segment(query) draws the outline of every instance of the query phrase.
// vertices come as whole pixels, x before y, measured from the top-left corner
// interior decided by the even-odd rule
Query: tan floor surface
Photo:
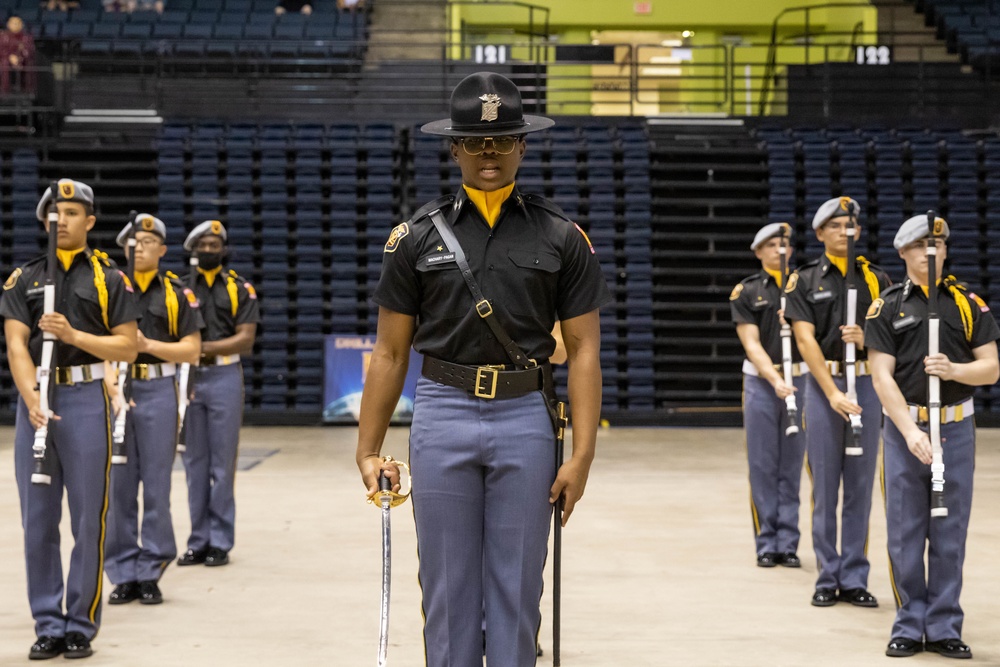
[[[755,567],[743,434],[735,429],[603,429],[587,492],[564,535],[563,663],[566,667],[875,665],[895,662],[883,655],[894,615],[885,548],[885,521],[879,494],[872,506],[870,588],[883,605],[874,611],[842,604],[823,610],[809,606],[816,571],[809,535],[809,480],[803,479],[801,570]],[[379,511],[365,504],[354,461],[355,430],[350,428],[245,428],[242,443],[246,451],[276,449],[280,451],[238,476],[237,546],[227,568],[170,567],[161,583],[167,601],[159,606],[104,606],[104,622],[89,666],[360,666],[376,664],[380,578]],[[965,640],[973,647],[976,664],[1000,666],[1000,431],[981,429],[974,505],[965,570]],[[0,609],[0,666],[24,664],[34,633],[26,598],[17,495],[12,470],[12,428],[0,429]],[[393,512],[394,579],[389,664],[395,667],[423,665],[414,529],[408,505]],[[183,472],[175,472],[172,500],[179,548],[190,530]],[[551,596],[543,598],[542,665],[551,665]],[[407,431],[392,429],[384,453],[405,456]],[[907,660],[906,665],[942,664],[942,657],[923,654]],[[71,537],[64,523],[64,554],[68,557]]]

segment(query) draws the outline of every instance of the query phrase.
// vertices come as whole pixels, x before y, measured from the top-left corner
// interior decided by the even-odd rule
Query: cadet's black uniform
[[[50,409],[62,419],[47,422],[52,438],[46,457],[51,474],[51,486],[30,483],[34,463],[32,448],[35,433],[23,399],[18,399],[15,442],[15,469],[22,510],[29,599],[38,637],[62,638],[68,633],[81,633],[90,640],[99,629],[111,450],[111,419],[108,396],[103,383],[104,361],[87,352],[61,342],[56,344],[54,399]],[[96,335],[109,335],[111,329],[139,318],[130,283],[104,253],[86,248],[74,256],[67,272],[59,262],[55,273],[58,298],[54,311],[63,314],[74,329]],[[44,255],[15,270],[4,286],[0,316],[20,321],[30,328],[29,352],[36,367],[40,362],[43,335],[37,324],[43,313],[43,291],[47,263]],[[64,590],[59,527],[65,485],[75,540]]]
[[[973,386],[942,379],[939,384],[942,409],[941,435],[945,473],[945,500],[948,516],[930,518],[930,468],[910,453],[904,437],[892,420],[885,420],[882,486],[886,507],[889,558],[897,613],[891,637],[932,642],[961,638],[964,614],[959,603],[966,539],[972,499],[975,450],[975,425],[973,417]],[[928,301],[922,289],[908,280],[885,291],[868,313],[865,329],[866,346],[896,358],[893,378],[910,407],[915,422],[925,430],[928,375],[923,364],[928,350]],[[954,363],[968,363],[975,359],[972,350],[1000,339],[1000,330],[986,304],[950,275],[938,286],[939,351]],[[927,571],[925,577],[924,556],[928,543]]]

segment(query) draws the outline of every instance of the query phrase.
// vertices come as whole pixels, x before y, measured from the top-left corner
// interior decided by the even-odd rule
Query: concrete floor
[[[883,605],[873,610],[842,605],[820,610],[809,605],[816,572],[808,531],[808,480],[803,480],[801,570],[755,567],[743,435],[734,429],[609,429],[602,430],[588,489],[564,535],[563,666],[573,667],[878,665],[895,662],[883,656],[894,614],[887,570],[884,517],[880,497],[873,503],[870,588]],[[159,606],[104,606],[104,624],[88,664],[114,666],[362,666],[376,663],[380,582],[380,512],[366,504],[354,462],[354,428],[260,428],[243,431],[243,451],[260,462],[239,474],[237,541],[229,567],[172,567],[160,582],[167,602]],[[965,569],[965,640],[972,646],[977,665],[1000,665],[1000,431],[981,430],[974,506]],[[0,666],[24,664],[34,633],[26,598],[17,495],[13,477],[12,428],[0,429],[0,600]],[[389,662],[395,667],[418,667],[423,660],[413,517],[408,505],[393,511],[393,588]],[[174,472],[173,508],[179,547],[183,547],[189,529],[183,472]],[[551,665],[551,597],[543,599],[542,665]],[[407,430],[392,429],[383,453],[405,457]],[[941,664],[941,656],[922,654],[908,660],[907,665]],[[68,556],[70,541],[66,527],[64,555]]]

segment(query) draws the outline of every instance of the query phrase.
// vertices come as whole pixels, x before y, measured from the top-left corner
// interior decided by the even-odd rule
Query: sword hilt
[[[380,507],[384,506],[386,499],[389,507],[396,507],[404,503],[409,498],[412,487],[410,472],[407,464],[401,461],[395,460],[390,455],[383,459],[384,462],[391,462],[401,469],[400,475],[401,483],[403,477],[402,470],[406,470],[407,485],[407,489],[405,494],[392,491],[392,485],[387,475],[380,471],[379,476],[379,490],[374,497],[367,500],[368,504],[374,504],[377,502]]]

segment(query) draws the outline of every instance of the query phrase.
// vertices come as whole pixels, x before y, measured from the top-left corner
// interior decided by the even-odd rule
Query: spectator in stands
[[[40,3],[42,8],[51,11],[66,11],[77,8],[80,4],[74,0],[44,0]]]
[[[340,11],[345,11],[353,13],[357,11],[365,9],[365,0],[337,0],[337,6]]]
[[[35,73],[33,68],[35,63],[35,47],[33,37],[25,30],[23,20],[17,16],[11,16],[7,21],[6,30],[0,31],[0,94],[6,94],[12,92],[34,93],[35,88]]]
[[[300,13],[306,15],[311,15],[312,11],[312,7],[309,0],[279,0],[275,8],[275,14],[279,16],[288,13]]]
[[[125,11],[130,13],[134,11],[154,11],[162,15],[164,8],[164,4],[163,0],[127,0],[126,2]]]

